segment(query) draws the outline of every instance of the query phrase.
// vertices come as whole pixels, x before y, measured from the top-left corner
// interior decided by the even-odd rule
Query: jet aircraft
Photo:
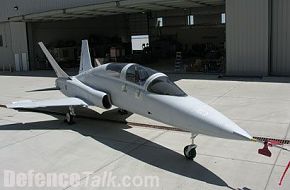
[[[210,106],[187,94],[167,77],[165,74],[134,63],[107,63],[93,68],[89,51],[88,41],[83,39],[82,44],[79,74],[75,76],[69,76],[63,71],[41,41],[39,45],[56,73],[57,77],[54,85],[67,97],[53,100],[33,101],[29,100],[14,102],[6,106],[9,108],[15,109],[63,106],[68,106],[68,111],[65,118],[66,122],[72,125],[75,115],[74,106],[95,106],[106,109],[110,109],[114,105],[122,110],[126,110],[163,123],[191,132],[192,143],[184,147],[184,154],[186,158],[192,160],[196,155],[196,146],[193,139],[199,134],[228,139],[243,140],[254,140],[253,137],[228,118]]]

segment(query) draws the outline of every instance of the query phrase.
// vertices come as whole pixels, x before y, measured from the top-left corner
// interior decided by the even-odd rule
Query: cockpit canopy
[[[126,63],[111,63],[106,66],[106,71],[108,75],[115,77],[120,78],[122,69],[127,65],[129,64]]]
[[[125,68],[125,80],[136,84],[139,85],[143,86],[148,78],[153,75],[157,73],[159,73],[158,72],[149,68],[136,64],[118,63],[111,63],[106,66],[106,72],[111,76],[119,78],[121,77],[121,74],[125,66],[130,66],[127,68]]]
[[[145,83],[148,78],[153,75],[157,73],[157,71],[135,64],[133,65],[131,65],[126,71],[126,80],[142,86],[144,86]]]
[[[124,78],[122,79],[138,85],[140,86],[144,86],[148,78],[158,72],[149,68],[136,64],[132,64],[124,63],[111,63],[106,66],[106,73],[109,75],[117,78],[121,78],[122,72],[124,73]],[[186,93],[181,90],[177,85],[170,81],[168,77],[166,76],[160,76],[154,79],[148,84],[147,91],[152,93],[161,95],[180,96],[187,96]]]
[[[178,86],[171,81],[169,79],[167,76],[162,76],[155,79],[149,84],[147,89],[148,91],[149,92],[161,95],[179,96],[187,96],[185,92],[181,90]]]

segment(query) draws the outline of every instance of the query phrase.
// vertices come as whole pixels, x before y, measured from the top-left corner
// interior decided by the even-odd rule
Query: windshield
[[[155,79],[150,83],[147,89],[149,92],[162,95],[179,96],[187,96],[186,93],[181,90],[177,85],[170,81],[168,77],[164,76],[163,76]]]
[[[157,72],[153,70],[146,67],[143,67],[139,65],[135,64],[129,67],[126,72],[126,80],[142,86],[144,85],[146,81],[149,77]]]

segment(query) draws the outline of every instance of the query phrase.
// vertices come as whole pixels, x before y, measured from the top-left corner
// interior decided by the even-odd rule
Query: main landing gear
[[[69,112],[67,112],[65,118],[65,122],[71,125],[72,124],[74,123],[74,117],[76,116],[73,106],[69,106]]]
[[[189,160],[193,160],[196,156],[196,148],[198,146],[194,144],[194,138],[198,135],[196,134],[192,134],[191,136],[192,144],[188,145],[184,148],[184,154],[185,158]]]

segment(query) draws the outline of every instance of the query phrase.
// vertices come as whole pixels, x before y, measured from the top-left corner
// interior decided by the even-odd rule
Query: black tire
[[[184,150],[184,154],[185,158],[189,160],[193,160],[196,156],[196,148],[194,147],[193,149],[192,145],[189,145],[185,147]],[[187,150],[190,149],[189,151]]]

